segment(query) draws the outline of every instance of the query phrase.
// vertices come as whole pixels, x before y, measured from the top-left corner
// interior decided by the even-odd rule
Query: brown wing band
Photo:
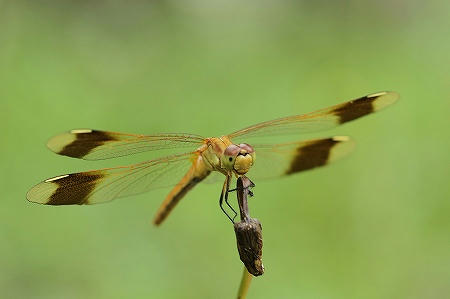
[[[292,161],[290,167],[286,173],[286,174],[290,174],[306,170],[325,165],[329,158],[330,152],[334,145],[340,142],[329,137],[329,139],[323,139],[315,141],[309,145],[299,147],[297,150],[296,155]]]
[[[57,189],[54,192],[50,197],[48,202],[44,204],[51,205],[68,205],[79,204],[79,205],[87,203],[87,199],[92,191],[93,191],[97,183],[103,176],[100,172],[92,174],[85,174],[81,173],[71,174],[67,176],[57,179],[53,181],[49,182],[50,183],[58,185]]]
[[[78,133],[74,135],[76,139],[72,142],[66,145],[58,154],[77,158],[81,158],[85,156],[89,153],[95,148],[104,144],[105,142],[110,141],[117,140],[115,137],[103,131],[98,131],[94,130],[89,132],[83,133]]]
[[[365,96],[355,100],[348,102],[337,108],[333,110],[334,114],[339,117],[339,123],[342,124],[349,121],[353,120],[374,112],[373,102],[378,98],[377,96],[373,97],[369,97]]]

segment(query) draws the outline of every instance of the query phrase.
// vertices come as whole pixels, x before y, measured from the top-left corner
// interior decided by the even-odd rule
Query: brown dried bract
[[[255,218],[251,218],[248,210],[247,197],[249,193],[249,188],[253,187],[253,183],[247,178],[244,176],[238,178],[236,191],[237,191],[238,200],[240,211],[241,221],[234,224],[238,250],[241,260],[247,268],[248,272],[256,276],[262,275],[264,272],[264,267],[262,261],[262,248],[263,244],[262,237],[262,227],[260,222]]]

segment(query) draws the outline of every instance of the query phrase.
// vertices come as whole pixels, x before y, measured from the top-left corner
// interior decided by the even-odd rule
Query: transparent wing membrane
[[[187,153],[127,166],[96,170],[84,172],[68,174],[45,180],[32,188],[27,194],[27,199],[32,202],[51,205],[90,204],[94,204],[109,201],[117,198],[141,193],[158,188],[171,186],[175,186],[192,165],[192,158],[197,154],[193,153]]]
[[[85,129],[74,130],[55,136],[49,140],[47,146],[53,151],[58,154],[88,160],[98,160],[119,157],[149,151],[178,148],[189,148],[193,150],[203,143],[204,138],[195,135],[179,134],[138,135]]]
[[[354,147],[354,143],[348,136],[336,136],[329,138],[312,140],[271,145],[254,145],[256,155],[256,159],[255,163],[250,170],[247,175],[251,180],[275,178],[300,172],[327,165],[350,153]]]
[[[228,135],[233,141],[239,141],[244,140],[247,138],[308,133],[323,130],[330,129],[344,123],[378,111],[392,104],[398,100],[399,96],[396,92],[381,92],[366,96],[347,102],[306,114],[292,116],[264,122],[251,126]]]

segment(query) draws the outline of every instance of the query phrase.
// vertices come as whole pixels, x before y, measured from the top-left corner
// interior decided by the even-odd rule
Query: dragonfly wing
[[[50,150],[58,154],[88,160],[97,160],[113,158],[148,151],[177,148],[189,148],[194,149],[203,143],[204,138],[196,135],[178,134],[140,135],[85,129],[78,129],[57,135],[50,139],[47,144]]]
[[[251,126],[228,135],[232,140],[240,140],[245,138],[296,134],[306,133],[329,129],[380,110],[392,104],[398,100],[399,96],[396,92],[381,92],[369,95],[347,102],[306,114],[287,117],[274,120],[268,121]]]
[[[212,171],[209,176],[203,181],[206,184],[214,184],[219,183],[219,182],[223,184],[225,177],[223,173],[216,171]]]
[[[53,205],[92,204],[105,202],[117,198],[141,193],[158,188],[171,186],[175,186],[192,165],[197,153],[187,153],[185,154],[172,156],[127,166],[96,170],[78,173],[68,174],[48,179],[33,187],[27,194],[27,200],[42,204]]]
[[[346,136],[337,136],[329,138],[312,140],[297,142],[285,143],[273,145],[254,145],[256,156],[255,163],[247,174],[250,179],[263,179],[274,178],[312,169],[317,167],[324,166],[344,156],[352,151],[354,144],[350,138]]]

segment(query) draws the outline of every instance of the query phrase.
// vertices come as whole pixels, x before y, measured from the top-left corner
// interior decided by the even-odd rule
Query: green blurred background
[[[450,208],[449,165],[450,37],[449,1],[194,1],[0,1],[0,119],[1,123],[0,298],[234,298],[243,268],[238,256],[233,228],[217,206],[221,185],[203,185],[192,191],[159,229],[151,225],[152,216],[169,190],[164,189],[98,206],[49,207],[26,202],[26,190],[43,179],[65,173],[137,162],[155,157],[153,153],[99,162],[88,162],[54,155],[44,147],[49,136],[74,128],[92,128],[135,133],[190,132],[209,137],[224,134],[260,121],[311,111],[377,91],[394,90],[401,94],[401,101],[385,111],[331,131],[293,139],[349,134],[358,143],[353,155],[329,167],[278,180],[256,182],[255,197],[250,203],[251,213],[263,223],[265,275],[253,280],[248,298],[443,298],[450,293]]]

